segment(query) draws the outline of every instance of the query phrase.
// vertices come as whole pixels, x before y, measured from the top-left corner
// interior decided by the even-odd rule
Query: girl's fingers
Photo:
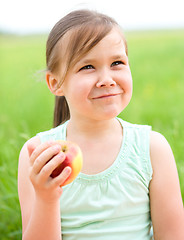
[[[40,174],[40,177],[45,180],[49,177],[50,177],[50,176],[55,169],[65,160],[65,154],[61,152],[58,153],[58,154],[54,156],[51,160],[44,165],[39,174]]]
[[[30,162],[31,166],[30,177],[31,181],[36,185],[37,185],[39,181],[39,184],[46,182],[51,186],[49,187],[55,187],[62,186],[67,179],[70,175],[72,171],[72,170],[69,166],[65,167],[61,173],[57,177],[53,178],[50,177],[51,173],[65,160],[65,155],[61,150],[61,146],[53,141],[54,142],[46,142],[42,144],[41,144],[34,149],[34,147],[30,144],[27,146],[30,157]]]
[[[61,188],[62,186],[67,179],[70,175],[72,171],[71,167],[68,166],[64,168],[60,175],[59,175],[55,178],[52,180],[51,185],[52,183],[54,187],[60,186]]]
[[[40,153],[36,159],[34,161],[32,166],[33,170],[34,173],[37,174],[41,171],[43,167],[47,165],[49,161],[50,160],[59,153],[60,153],[61,147],[60,145],[54,145],[50,147],[47,146],[47,145],[45,146],[44,146],[40,149],[39,153]],[[63,153],[60,154],[64,155]],[[48,147],[46,149],[46,146]],[[40,152],[41,150],[41,154]]]
[[[47,142],[46,142],[37,146],[33,151],[32,147],[33,148],[30,144],[27,144],[28,151],[30,155],[30,162],[31,166],[33,165],[35,160],[37,159],[40,154],[48,148],[54,145],[54,142],[49,141]]]
[[[29,156],[30,158],[32,154],[36,147],[37,146],[32,145],[34,144],[30,142],[27,142],[27,148]]]

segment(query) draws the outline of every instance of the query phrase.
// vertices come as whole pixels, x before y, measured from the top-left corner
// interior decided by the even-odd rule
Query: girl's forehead
[[[119,46],[123,44],[124,46],[124,40],[123,35],[117,28],[113,28],[101,41],[103,41],[103,40],[107,42],[108,40],[108,42],[113,44],[115,46]]]
[[[121,51],[126,52],[126,48],[123,36],[120,31],[116,30],[117,29],[112,29],[100,42],[89,51],[86,55],[91,55],[99,53],[100,54],[104,51],[112,52],[116,52]]]

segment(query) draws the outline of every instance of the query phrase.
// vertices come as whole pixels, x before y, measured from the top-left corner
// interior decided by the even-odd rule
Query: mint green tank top
[[[151,223],[149,197],[149,184],[152,177],[152,169],[150,159],[150,152],[149,148],[150,140],[150,133],[151,127],[142,125],[130,124],[117,117],[123,128],[123,139],[121,148],[117,157],[113,164],[107,169],[95,175],[89,175],[80,173],[74,181],[68,185],[63,187],[63,193],[60,200],[62,235],[63,240],[148,240],[152,239],[150,231]],[[38,134],[42,142],[59,139],[66,140],[66,132],[68,121],[61,125],[48,131],[44,132]]]

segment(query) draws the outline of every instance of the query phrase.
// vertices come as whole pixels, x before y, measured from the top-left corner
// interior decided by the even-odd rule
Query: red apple
[[[51,177],[53,178],[57,176],[62,172],[65,167],[70,166],[72,170],[71,174],[70,175],[67,179],[62,185],[63,186],[64,186],[72,182],[77,176],[80,172],[82,168],[82,162],[83,162],[81,149],[80,148],[77,144],[69,141],[59,140],[56,141],[56,142],[61,145],[61,150],[66,156],[65,160],[52,172]]]

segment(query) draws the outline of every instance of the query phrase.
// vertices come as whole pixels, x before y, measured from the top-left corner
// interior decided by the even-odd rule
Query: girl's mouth
[[[120,95],[120,93],[117,93],[113,94],[108,94],[100,95],[96,97],[92,98],[94,99],[98,99],[107,98],[113,97],[119,95]]]

